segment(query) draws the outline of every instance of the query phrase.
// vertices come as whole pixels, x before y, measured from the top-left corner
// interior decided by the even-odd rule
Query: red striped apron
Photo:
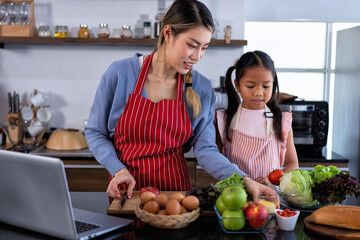
[[[162,190],[191,190],[191,184],[187,165],[182,146],[192,136],[193,132],[191,124],[183,98],[183,82],[180,74],[178,74],[177,85],[177,100],[164,99],[157,103],[143,97],[141,95],[152,61],[154,52],[145,59],[141,69],[133,92],[130,96],[122,114],[119,119],[115,129],[114,140],[114,144],[117,151],[118,157],[127,168],[136,181],[135,189],[140,189],[146,186],[154,186]],[[120,189],[127,189],[127,185],[122,185]]]

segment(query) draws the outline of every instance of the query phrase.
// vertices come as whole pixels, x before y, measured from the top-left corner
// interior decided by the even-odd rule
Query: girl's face
[[[256,110],[264,109],[265,105],[271,98],[273,87],[273,81],[274,81],[272,72],[268,69],[261,66],[254,67],[250,67],[245,71],[244,75],[240,79],[238,85],[235,79],[235,85],[237,90],[240,94],[243,100],[242,102],[242,106],[247,109]]]
[[[168,24],[164,29],[165,40],[167,40],[167,46],[165,51],[166,62],[173,68],[178,72],[183,75],[193,68],[193,67],[203,56],[210,42],[212,34],[210,30],[203,26],[198,26],[193,28],[174,37],[171,31],[171,28]],[[168,27],[168,29],[165,28]]]

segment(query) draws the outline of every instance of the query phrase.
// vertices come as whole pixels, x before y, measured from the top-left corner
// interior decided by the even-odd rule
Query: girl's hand
[[[255,181],[260,183],[271,188],[274,192],[275,190],[275,188],[273,184],[269,181],[268,177],[261,177],[256,179],[255,180]]]
[[[252,195],[254,203],[259,201],[259,195],[262,194],[272,196],[276,196],[276,200],[275,205],[276,203],[277,208],[279,208],[280,204],[279,196],[276,193],[276,192],[267,186],[264,185],[251,179],[249,177],[245,177],[243,178],[244,182],[244,185],[249,193]]]
[[[132,197],[133,189],[136,183],[135,179],[133,177],[126,168],[122,168],[116,173],[115,174],[113,178],[110,182],[108,186],[107,191],[108,196],[121,199],[121,198],[118,186],[125,183],[128,185],[127,194],[130,199]]]

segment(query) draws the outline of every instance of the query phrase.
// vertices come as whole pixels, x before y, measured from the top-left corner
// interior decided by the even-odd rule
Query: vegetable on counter
[[[190,192],[191,191],[187,192],[187,195],[192,195],[196,196],[199,200],[200,202],[200,206],[201,210],[208,210],[213,211],[213,207],[216,201],[216,200],[220,194],[218,190],[213,184],[212,184],[207,187],[198,187],[194,189]]]
[[[278,186],[280,183],[280,179],[284,174],[284,173],[281,169],[277,169],[269,173],[268,178],[271,183]]]
[[[244,187],[242,179],[241,181],[242,177],[241,175],[237,175],[237,173],[236,171],[233,175],[220,181],[215,184],[215,186],[221,194],[226,187],[231,186],[241,186],[243,189]]]
[[[319,183],[315,182],[314,186],[312,189],[312,194],[313,198],[318,200],[321,204],[336,203],[340,203],[345,200],[347,195],[354,195],[358,198],[360,195],[360,186],[356,178],[352,176],[346,171],[342,171],[336,175],[326,179]]]
[[[316,165],[310,172],[310,174],[315,183],[320,183],[326,179],[327,179],[340,173],[341,172],[336,166],[330,165],[326,167],[322,165]]]
[[[312,198],[312,193],[313,181],[308,171],[299,169],[295,169],[285,173],[281,179],[279,187],[280,191],[284,193],[289,201],[296,204],[297,203],[303,207],[306,207],[314,205],[318,202]]]

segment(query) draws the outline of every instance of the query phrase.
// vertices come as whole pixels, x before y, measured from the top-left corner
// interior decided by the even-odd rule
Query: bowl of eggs
[[[152,192],[144,192],[140,197],[141,203],[136,206],[135,211],[136,216],[142,221],[151,225],[155,227],[167,229],[177,229],[185,227],[189,224],[197,219],[200,215],[199,200],[196,196],[190,195],[186,196],[180,192],[175,192],[169,195],[161,192],[156,195]]]

